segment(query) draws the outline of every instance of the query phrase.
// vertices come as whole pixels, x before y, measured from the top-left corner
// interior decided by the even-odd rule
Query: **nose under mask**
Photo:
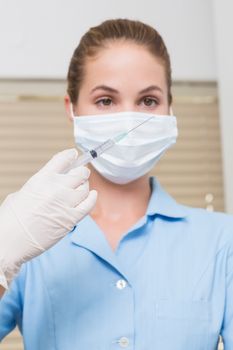
[[[175,143],[178,135],[176,117],[169,115],[154,115],[154,118],[150,118],[154,114],[127,111],[123,112],[100,115],[73,116],[75,142],[78,148],[85,152],[98,146],[108,139],[112,138],[121,133],[126,133],[141,123],[142,125],[131,132],[123,139],[117,143],[110,149],[104,153],[98,158],[92,161],[93,166],[103,177],[116,184],[126,184],[135,180],[146,174],[154,167],[165,151]]]

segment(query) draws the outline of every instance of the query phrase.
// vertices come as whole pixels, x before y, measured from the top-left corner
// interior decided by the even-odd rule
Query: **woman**
[[[76,143],[82,149],[91,149],[106,139],[144,123],[91,164],[90,187],[98,190],[97,203],[91,214],[79,223],[74,230],[48,251],[25,265],[0,304],[0,333],[1,339],[18,324],[23,334],[26,349],[134,349],[195,350],[204,349],[212,350],[216,348],[219,334],[223,336],[226,350],[233,347],[233,254],[232,217],[218,213],[209,213],[204,210],[185,207],[175,202],[161,187],[156,179],[149,179],[148,173],[166,149],[174,143],[177,133],[175,119],[171,114],[171,72],[169,56],[161,36],[152,28],[140,22],[121,19],[107,21],[87,32],[83,37],[71,60],[68,76],[68,95],[65,101],[68,115],[74,123]]]

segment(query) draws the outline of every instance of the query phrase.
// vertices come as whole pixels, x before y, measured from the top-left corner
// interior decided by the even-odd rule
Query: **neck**
[[[115,184],[109,181],[104,178],[90,165],[91,175],[89,181],[90,185],[90,189],[96,189],[98,193],[97,203],[95,207],[91,214],[92,218],[103,217],[101,218],[107,217],[110,219],[116,220],[123,217],[128,215],[132,216],[132,212],[136,217],[140,217],[145,214],[148,204],[150,198],[151,192],[148,175],[146,175],[134,181],[124,185]]]

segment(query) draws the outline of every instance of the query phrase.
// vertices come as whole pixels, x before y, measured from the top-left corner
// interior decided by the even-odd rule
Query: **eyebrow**
[[[158,86],[156,85],[152,85],[140,91],[139,94],[141,94],[153,91],[155,90],[156,91],[161,91],[159,92],[163,93],[163,90]]]
[[[114,94],[119,94],[119,91],[115,89],[105,85],[100,85],[93,88],[90,93],[91,94],[97,90],[103,90],[107,92],[116,93]],[[161,91],[159,92],[163,93],[163,90],[159,87],[156,85],[152,85],[140,91],[139,94],[147,93],[153,91]]]

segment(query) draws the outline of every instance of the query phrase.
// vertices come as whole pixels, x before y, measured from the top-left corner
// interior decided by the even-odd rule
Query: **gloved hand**
[[[88,168],[84,167],[78,167],[69,171],[73,161],[77,158],[78,152],[74,149],[70,149],[56,154],[40,171],[30,178],[22,188],[18,192],[8,195],[0,207],[0,284],[6,289],[20,268],[21,264],[40,254],[52,246],[62,238],[94,207],[97,195],[96,191],[89,191],[88,179],[90,172]]]

